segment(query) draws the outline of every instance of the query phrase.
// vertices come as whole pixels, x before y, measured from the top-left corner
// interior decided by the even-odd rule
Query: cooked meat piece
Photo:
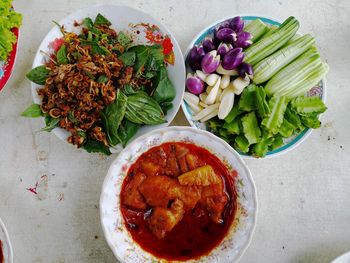
[[[153,176],[158,175],[161,168],[159,165],[155,164],[152,162],[143,161],[141,164],[142,171],[148,176]]]
[[[222,223],[222,213],[228,201],[228,197],[225,191],[224,190],[224,186],[221,178],[219,178],[218,177],[219,181],[217,184],[209,185],[211,186],[206,186],[202,188],[202,193],[201,198],[199,202],[204,205],[209,213],[212,220],[217,223]]]
[[[146,178],[146,175],[142,173],[137,173],[131,180],[128,184],[124,192],[124,204],[136,209],[144,210],[147,206],[143,197],[139,191],[138,188],[141,184]]]
[[[189,170],[187,165],[186,156],[186,155],[189,151],[186,147],[176,144],[177,145],[173,146],[178,163],[180,167],[181,172],[184,173],[188,171]]]
[[[167,161],[168,167],[167,175],[174,177],[176,177],[181,174],[181,173],[176,157],[174,152],[171,152],[168,157]]]
[[[193,170],[197,168],[198,166],[198,158],[194,155],[190,153],[186,154],[186,160],[189,170]]]
[[[181,185],[192,185],[203,186],[207,186],[211,184],[216,184],[220,182],[220,177],[218,177],[213,169],[210,165],[207,165],[200,167],[183,174],[178,177],[178,179]]]
[[[173,179],[166,176],[150,176],[140,185],[139,189],[141,193],[144,197],[147,203],[151,206],[156,206],[167,207],[170,200],[174,200],[175,198],[173,191],[173,189],[179,188],[179,184],[176,179]]]
[[[153,233],[155,235],[160,239],[165,237],[166,233],[167,232],[171,231],[175,226],[177,224],[181,221],[185,212],[184,207],[184,205],[182,201],[178,199],[177,199],[172,203],[170,208],[156,207],[153,209],[152,214],[149,220],[149,225],[150,229]]]
[[[147,204],[151,206],[156,206],[167,207],[170,201],[177,199],[180,199],[184,203],[186,210],[193,209],[201,197],[201,187],[193,186],[181,186],[177,180],[170,178],[166,176],[152,176],[143,181],[139,188],[141,193],[145,199]]]

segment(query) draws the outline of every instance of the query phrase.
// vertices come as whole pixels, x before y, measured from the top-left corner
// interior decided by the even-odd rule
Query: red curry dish
[[[185,260],[197,258],[207,254],[213,249],[220,244],[228,232],[234,218],[236,207],[236,194],[234,181],[237,172],[231,172],[216,156],[205,149],[189,143],[171,142],[155,147],[142,154],[130,168],[122,186],[121,195],[121,210],[126,226],[132,237],[144,250],[160,258],[171,260]]]
[[[4,258],[2,248],[2,242],[0,239],[0,263],[4,263]]]

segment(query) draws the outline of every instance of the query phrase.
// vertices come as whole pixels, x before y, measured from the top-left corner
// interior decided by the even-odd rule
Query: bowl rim
[[[89,6],[79,9],[73,11],[67,15],[60,19],[59,24],[63,24],[66,19],[73,20],[76,13],[81,12],[85,12],[92,9],[96,9],[110,7],[127,9],[138,12],[148,19],[153,20],[155,24],[163,28],[170,37],[174,47],[176,47],[179,53],[177,59],[183,60],[182,64],[180,60],[179,64],[184,72],[184,75],[186,74],[186,70],[184,60],[184,56],[180,46],[172,31],[159,20],[155,18],[151,15],[137,8],[132,7],[127,5],[119,4],[98,4]],[[186,79],[183,75],[183,86],[180,92],[176,91],[176,96],[179,96],[179,102],[176,106],[173,102],[173,116],[170,115],[170,118],[165,123],[157,125],[158,126],[162,125],[160,128],[168,127],[175,118],[181,106],[184,97],[185,87],[185,81]],[[52,26],[48,31],[43,38],[38,47],[33,59],[32,68],[34,68],[37,64],[37,60],[41,53],[41,47],[47,42],[46,40],[51,32],[55,30],[56,26]],[[31,83],[31,96],[34,103],[36,103],[36,98],[34,94],[37,87],[43,85],[38,85],[32,82]],[[59,131],[62,130],[65,132],[67,131],[61,128],[60,128],[56,128],[51,131],[59,139],[67,143],[68,142],[59,135]],[[109,148],[112,154],[119,153],[121,149],[118,145]],[[129,140],[128,144],[140,136],[134,137]],[[41,118],[44,124],[44,118]],[[145,125],[150,127],[153,125]]]
[[[1,240],[7,244],[9,251],[8,260],[10,261],[7,263],[13,263],[13,248],[10,240],[8,231],[4,223],[0,217],[0,227],[4,233],[5,235],[5,239],[7,240]],[[8,262],[3,262],[6,263]]]
[[[274,24],[282,24],[281,20],[273,17],[258,14],[244,13],[227,16],[219,19],[211,23],[202,29],[199,33],[194,36],[184,52],[184,60],[186,65],[187,57],[191,49],[200,37],[212,28],[221,23],[236,16],[240,16],[245,17],[250,19],[248,20],[259,19],[268,20],[268,22],[272,22]],[[253,156],[244,154],[238,153],[242,158],[246,159],[250,159],[259,160],[268,159],[280,156],[285,154],[296,148],[300,145],[310,136],[314,129],[306,128],[301,132],[290,142],[282,146],[275,150],[271,151],[265,156],[261,158],[257,158]],[[181,107],[185,116],[191,127],[198,129],[194,123],[190,115],[186,104],[184,99],[181,104]],[[326,78],[321,79],[323,90],[321,99],[325,104],[326,100]],[[323,115],[319,115],[319,119],[321,119]],[[186,71],[187,73],[187,66]]]
[[[257,189],[251,172],[248,166],[242,156],[224,140],[209,132],[204,130],[196,129],[192,127],[188,126],[168,126],[151,131],[139,137],[134,140],[130,144],[125,147],[121,153],[124,151],[126,152],[133,147],[133,143],[145,140],[152,133],[165,133],[171,131],[187,131],[196,133],[200,133],[220,143],[235,156],[240,163],[244,169],[246,173],[248,181],[252,189],[252,202],[255,208],[252,214],[252,225],[247,238],[246,242],[242,248],[237,255],[237,263],[240,260],[250,245],[252,241],[255,231],[257,223],[257,218],[259,206],[258,201]],[[104,200],[103,199],[103,195],[104,191],[109,183],[109,179],[112,175],[112,168],[114,164],[118,162],[121,155],[122,154],[118,154],[111,164],[107,172],[102,185],[101,190],[101,194],[99,202],[100,210],[100,221],[104,235],[106,241],[112,251],[114,255],[120,262],[124,262],[124,259],[120,258],[113,244],[110,236],[107,229],[104,224],[103,219],[104,218],[102,209]],[[149,254],[150,253],[146,251],[141,247],[140,247],[143,251]]]

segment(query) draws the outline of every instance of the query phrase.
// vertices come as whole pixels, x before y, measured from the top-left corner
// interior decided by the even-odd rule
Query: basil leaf
[[[130,120],[124,119],[122,123],[119,128],[118,135],[121,140],[124,147],[130,139],[136,134],[140,126],[141,125],[128,121]]]
[[[105,75],[100,75],[97,80],[98,83],[105,83],[110,79]]]
[[[109,143],[113,146],[119,143],[120,139],[118,135],[118,129],[124,117],[126,110],[127,100],[127,96],[124,94],[119,90],[117,92],[116,100],[111,104],[106,107],[102,115],[102,119],[106,130]]]
[[[40,117],[44,116],[40,107],[41,106],[37,104],[33,104],[29,106],[26,110],[21,113],[21,116],[26,117],[31,117],[33,118]]]
[[[83,20],[83,25],[87,28],[93,33],[96,35],[100,35],[101,33],[101,31],[94,27],[94,26],[93,22],[91,18],[88,17]]]
[[[111,24],[111,22],[109,20],[99,13],[98,14],[95,20],[94,24],[97,25],[105,25],[110,26]]]
[[[127,95],[135,94],[136,92],[133,88],[131,84],[125,84],[123,87],[123,93]]]
[[[135,64],[136,57],[136,53],[131,51],[130,52],[126,52],[120,55],[118,58],[123,61],[123,62],[125,66],[131,66]]]
[[[173,108],[173,103],[171,102],[162,102],[160,105],[165,115],[166,114],[167,114],[168,111]]]
[[[136,61],[134,66],[134,70],[136,73],[136,75],[140,75],[145,71],[147,72],[156,69],[156,70],[160,68],[163,64],[164,58],[164,56],[162,52],[162,49],[157,46],[151,46],[140,45],[132,47],[128,50],[136,53]]]
[[[94,140],[87,140],[82,146],[82,148],[86,150],[87,152],[92,153],[101,153],[107,155],[111,155],[111,153],[108,147],[106,146],[101,142]]]
[[[159,104],[146,93],[144,92],[138,92],[133,95],[128,96],[127,106],[126,108],[125,117],[130,121],[139,124],[144,124],[153,125],[167,122],[164,120],[164,114]]]
[[[46,80],[49,76],[50,74],[50,70],[48,69],[43,65],[41,66],[39,66],[33,69],[28,73],[26,75],[27,78],[31,81],[37,84],[41,85],[45,85]]]
[[[58,51],[56,55],[57,59],[57,63],[61,65],[62,64],[68,64],[69,62],[67,55],[67,49],[66,45],[63,44]]]
[[[110,53],[110,51],[105,47],[96,43],[95,43],[91,45],[92,49],[91,52],[94,56],[95,54],[102,55],[109,55]]]
[[[131,38],[130,38],[123,32],[121,31],[118,33],[117,40],[120,44],[121,45],[125,48],[127,48],[132,42]]]
[[[158,103],[171,101],[175,98],[176,94],[175,88],[171,82],[168,77],[166,68],[162,65],[155,81],[156,87],[155,91],[154,92],[153,97]]]
[[[51,132],[54,128],[58,127],[58,126],[60,119],[58,118],[53,118],[50,116],[46,116],[45,119],[46,127],[42,128],[41,131]]]

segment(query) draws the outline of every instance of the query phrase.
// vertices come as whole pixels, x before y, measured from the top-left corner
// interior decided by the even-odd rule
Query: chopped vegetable
[[[254,112],[250,112],[241,118],[243,129],[244,135],[250,144],[252,144],[257,143],[260,139],[261,133],[256,116]]]
[[[236,16],[238,17],[235,17],[230,21],[229,26],[234,32],[239,33],[243,30],[244,26],[244,22],[242,18],[240,16]]]
[[[269,131],[274,134],[277,134],[281,125],[282,124],[285,110],[286,110],[287,102],[285,97],[281,96],[282,97],[273,97],[269,102],[269,107],[271,111],[271,112],[270,116],[263,119],[262,122],[262,126],[263,126]]]
[[[225,119],[230,112],[233,107],[234,103],[234,99],[235,95],[233,89],[228,88],[228,89],[225,90],[226,94],[222,97],[221,102],[219,107],[218,116],[219,119]]]
[[[217,49],[218,54],[222,57],[224,57],[225,54],[233,48],[231,44],[223,42],[221,42]]]
[[[310,114],[319,114],[325,112],[327,108],[320,97],[312,96],[314,97],[309,97],[301,96],[303,97],[298,97],[292,100],[291,103],[292,108],[300,115],[304,115],[308,116]]]
[[[250,33],[252,36],[251,40],[253,43],[257,40],[269,30],[268,26],[263,22],[259,19],[255,19],[245,26],[244,29],[245,31]]]

